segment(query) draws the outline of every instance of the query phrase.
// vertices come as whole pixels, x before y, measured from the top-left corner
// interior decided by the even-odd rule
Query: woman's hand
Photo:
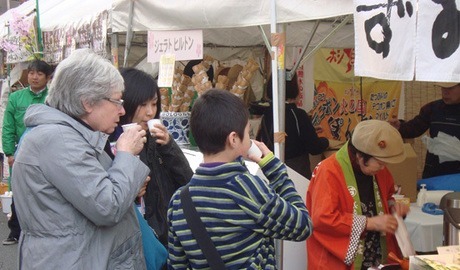
[[[123,151],[128,152],[134,155],[138,155],[141,150],[143,149],[144,145],[147,140],[146,135],[146,131],[142,129],[141,125],[135,125],[122,133],[117,141],[116,145],[117,151]]]
[[[396,116],[392,116],[392,118],[388,120],[388,124],[389,122],[391,126],[392,125],[394,128],[399,129],[400,127],[400,121],[398,120]]]
[[[14,161],[15,159],[13,155],[12,156],[8,156],[7,158],[8,160],[8,164],[11,169],[14,163]]]
[[[164,145],[168,144],[171,138],[170,137],[169,133],[164,125],[156,123],[154,124],[154,128],[150,129],[150,132],[155,139],[156,143],[161,144],[159,145]]]
[[[147,177],[143,185],[140,189],[138,193],[137,197],[142,197],[146,192],[147,185],[150,180],[150,176],[147,176]]]
[[[410,209],[411,208],[407,205],[402,203],[396,202],[394,206],[393,207],[393,211],[399,216],[404,217],[409,213]]]
[[[369,231],[376,231],[394,234],[396,230],[398,227],[398,223],[395,217],[391,215],[387,214],[383,215],[380,215],[367,218],[366,230]]]

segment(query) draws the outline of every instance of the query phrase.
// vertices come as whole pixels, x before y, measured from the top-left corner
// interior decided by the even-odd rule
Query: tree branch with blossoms
[[[35,16],[31,16],[25,17],[18,13],[13,11],[11,14],[12,18],[9,22],[9,34],[0,40],[0,48],[7,52],[7,63],[15,63],[28,61],[36,59],[42,59],[43,53],[39,51],[37,42],[34,22],[35,20]]]

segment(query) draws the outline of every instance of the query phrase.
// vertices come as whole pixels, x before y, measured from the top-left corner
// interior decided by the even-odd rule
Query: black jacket
[[[287,135],[285,143],[285,163],[290,167],[307,178],[311,179],[311,174],[309,158],[309,154],[315,155],[323,152],[329,146],[329,142],[326,138],[318,136],[307,113],[302,109],[297,107],[296,104],[290,103],[285,104],[285,131]],[[273,151],[273,116],[272,107],[268,107],[265,111],[258,134],[256,139],[263,142]]]
[[[447,105],[441,100],[436,100],[425,105],[421,108],[419,114],[409,121],[401,123],[399,130],[400,133],[403,138],[415,138],[425,133],[429,128],[429,134],[431,138],[437,137],[439,132],[442,132],[460,139],[460,104]],[[449,161],[440,163],[438,156],[427,151],[424,169],[422,178],[426,178],[450,174],[455,174],[460,173],[460,161]]]
[[[145,218],[150,226],[154,229],[157,234],[160,241],[166,246],[168,242],[167,238],[168,234],[167,217],[168,204],[174,192],[180,187],[187,184],[191,179],[193,172],[184,154],[172,137],[169,143],[165,145],[158,145],[151,136],[147,136],[148,139],[146,145],[140,155],[140,159],[151,169],[150,176],[151,178],[144,196],[145,210]]]

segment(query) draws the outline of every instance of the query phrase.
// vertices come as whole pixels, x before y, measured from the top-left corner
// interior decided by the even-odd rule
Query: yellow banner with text
[[[354,54],[354,49],[345,49],[323,48],[318,51],[315,56],[315,65],[314,72],[315,88],[313,108],[311,112],[313,125],[320,126],[322,131],[319,135],[324,136],[330,139],[341,141],[345,141],[349,139],[353,130],[357,123],[364,120],[371,119],[387,120],[398,113],[399,104],[402,82],[396,81],[379,80],[373,78],[355,77],[353,72]]]

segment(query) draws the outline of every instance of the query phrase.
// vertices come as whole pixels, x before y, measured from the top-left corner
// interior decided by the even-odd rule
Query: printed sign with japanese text
[[[176,61],[199,59],[203,59],[203,34],[202,30],[192,30],[188,31],[148,31],[148,62],[160,62],[161,55],[168,54],[175,55]]]
[[[387,81],[370,78],[365,78],[355,77],[353,70],[355,51],[351,48],[322,48],[315,55],[315,67],[314,71],[315,89],[312,116],[312,122],[314,126],[320,126],[322,131],[319,135],[342,142],[350,139],[353,130],[357,123],[364,120],[371,119],[375,119],[387,121],[394,115],[398,115],[399,99],[401,91],[402,83],[398,81]]]
[[[446,1],[430,0],[423,1],[409,0],[354,0],[354,20],[356,59],[355,75],[391,80],[453,82],[460,82],[460,67],[458,60],[460,56],[460,0],[450,0]]]

